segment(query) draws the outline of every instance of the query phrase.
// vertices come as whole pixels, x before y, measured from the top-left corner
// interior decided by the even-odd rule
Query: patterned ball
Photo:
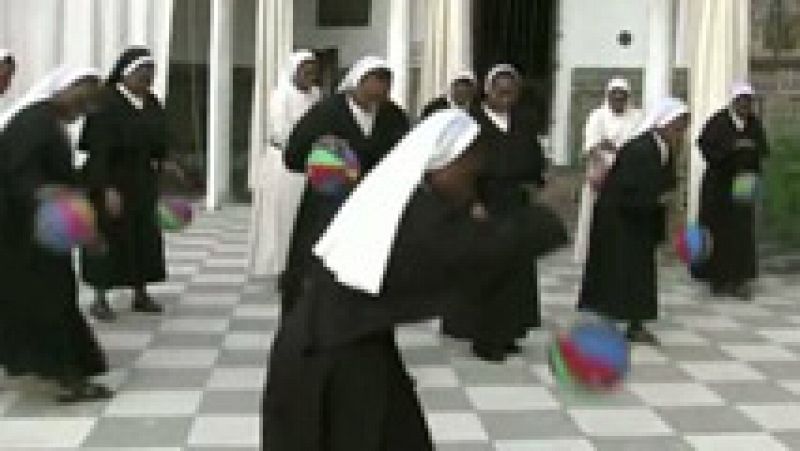
[[[710,256],[712,249],[713,241],[709,231],[705,228],[698,225],[688,225],[677,231],[674,236],[674,244],[675,250],[679,258],[685,265],[690,266],[696,265],[705,262]]]
[[[95,210],[87,198],[81,193],[65,189],[58,191],[51,191],[41,197],[35,216],[35,238],[39,245],[55,253],[68,253],[75,247],[92,245],[98,241],[98,231]]]
[[[159,200],[157,214],[159,224],[162,229],[168,231],[178,231],[183,229],[190,224],[193,218],[193,212],[191,203],[185,199],[177,197],[164,197]]]
[[[752,202],[757,199],[760,192],[760,179],[757,174],[749,173],[743,173],[734,177],[732,184],[732,197],[734,201],[746,203]]]
[[[360,165],[356,154],[345,141],[332,137],[323,137],[313,145],[312,150],[307,160],[307,174],[310,186],[315,191],[324,195],[341,197],[348,194],[360,176]]]
[[[575,326],[567,333],[559,333],[549,349],[548,355],[551,368],[555,379],[561,386],[574,387],[592,391],[613,389],[624,379],[629,369],[629,348],[626,339],[612,324],[604,322],[594,322]]]

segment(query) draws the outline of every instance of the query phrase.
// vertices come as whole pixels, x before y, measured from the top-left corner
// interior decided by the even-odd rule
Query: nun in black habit
[[[485,81],[486,101],[473,109],[472,113],[480,125],[482,138],[488,145],[485,171],[479,182],[479,195],[490,214],[507,214],[519,209],[528,209],[531,203],[525,184],[540,185],[544,184],[545,159],[530,117],[518,105],[520,76],[515,68],[505,63],[492,68]],[[540,325],[539,297],[535,262],[532,258],[527,268],[514,274],[509,274],[504,284],[498,286],[495,296],[506,300],[496,305],[486,303],[468,304],[453,304],[454,310],[446,315],[443,324],[443,332],[457,338],[470,338],[473,342],[473,352],[482,359],[495,362],[503,361],[509,353],[521,351],[514,341],[525,337],[529,329]]]
[[[89,378],[106,372],[107,364],[99,345],[78,307],[77,286],[71,254],[59,254],[40,247],[34,239],[35,213],[42,189],[75,188],[71,145],[65,127],[85,113],[97,91],[99,77],[93,69],[79,69],[60,68],[38,84],[0,119],[0,248],[0,366],[11,376],[33,375],[55,383],[59,386],[58,400],[65,402],[107,398],[112,394],[106,387],[91,382]]]
[[[754,91],[750,85],[741,83],[733,87],[730,105],[714,114],[705,125],[697,142],[707,165],[701,187],[700,223],[709,228],[713,241],[712,253],[708,261],[699,268],[696,275],[707,278],[715,295],[730,295],[749,300],[751,294],[748,282],[757,278],[757,254],[756,250],[754,200],[739,201],[733,200],[732,189],[735,177],[743,175],[761,175],[762,161],[768,154],[768,143],[760,120],[755,115],[753,108]]]
[[[282,323],[273,346],[263,404],[262,449],[272,451],[420,451],[434,449],[412,382],[404,367],[393,335],[396,325],[437,316],[446,302],[467,300],[466,291],[490,292],[506,272],[519,270],[520,266],[566,239],[566,232],[555,217],[520,209],[512,215],[493,218],[480,208],[469,208],[477,202],[475,179],[482,163],[482,150],[472,144],[478,133],[478,125],[469,115],[455,109],[436,113],[416,127],[355,189],[315,246],[308,287]]]
[[[159,314],[163,309],[146,292],[146,284],[164,281],[166,274],[162,234],[157,221],[158,175],[163,168],[173,166],[165,162],[167,146],[166,120],[163,107],[151,91],[155,68],[153,59],[148,49],[132,48],[125,51],[115,65],[106,83],[105,95],[99,111],[88,116],[79,146],[89,154],[84,170],[84,181],[98,210],[102,232],[107,241],[107,252],[100,255],[82,254],[82,278],[97,291],[95,300],[90,310],[91,314],[100,320],[111,321],[115,316],[106,297],[106,290],[128,286],[134,290],[133,311]]]
[[[688,108],[682,101],[670,98],[661,101],[645,121],[637,137],[623,145],[605,179],[595,204],[590,232],[589,248],[578,305],[579,309],[592,311],[612,319],[628,322],[627,338],[633,342],[655,343],[655,337],[643,327],[644,322],[658,319],[656,251],[657,245],[665,239],[666,219],[666,207],[663,196],[676,187],[675,162],[676,154],[680,149],[688,123]]]
[[[409,130],[409,121],[402,109],[389,99],[392,75],[388,65],[384,60],[376,57],[365,57],[357,62],[343,80],[336,95],[318,103],[297,123],[290,136],[284,151],[284,162],[290,171],[304,173],[306,169],[306,161],[313,145],[319,138],[328,135],[340,138],[348,142],[351,148],[357,154],[363,173],[370,171]],[[338,208],[340,201],[320,194],[311,189],[305,189],[293,231],[286,270],[281,278],[282,312],[288,312],[301,292],[303,282],[311,256],[311,248]]]
[[[474,72],[470,70],[461,70],[452,77],[448,85],[446,94],[437,97],[425,105],[419,118],[424,119],[436,112],[451,108],[461,108],[468,111],[472,109],[476,99],[476,85],[477,81]]]

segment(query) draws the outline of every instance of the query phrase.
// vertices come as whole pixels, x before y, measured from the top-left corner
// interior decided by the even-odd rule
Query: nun
[[[89,312],[100,321],[114,321],[115,315],[108,302],[107,291],[116,288],[133,288],[133,311],[148,313],[161,313],[162,307],[151,298],[146,289],[146,284],[164,281],[166,276],[163,241],[157,218],[158,178],[161,171],[172,166],[166,162],[167,140],[167,127],[164,109],[151,90],[155,72],[155,64],[150,52],[143,48],[130,48],[120,56],[106,82],[104,97],[99,110],[87,116],[79,147],[88,153],[88,159],[83,170],[84,182],[100,215],[99,222],[106,241],[106,252],[99,254],[82,253],[82,276],[85,282],[94,288],[96,295]]]
[[[422,122],[354,189],[314,247],[314,260],[307,289],[283,321],[274,342],[262,407],[262,449],[273,451],[419,451],[435,449],[421,407],[395,341],[395,326],[438,316],[443,304],[458,298],[455,294],[468,290],[488,292],[500,276],[552,248],[543,244],[550,236],[567,236],[553,216],[545,217],[534,211],[517,211],[515,215],[492,217],[478,207],[476,180],[484,154],[476,140],[479,130],[476,121],[460,109],[437,112]]]
[[[521,76],[512,65],[501,64],[494,67],[488,74],[485,81],[485,100],[471,111],[481,128],[482,139],[487,145],[486,168],[479,181],[479,194],[489,214],[500,215],[508,214],[520,209],[527,209],[531,202],[526,184],[538,186],[544,184],[545,159],[529,113],[518,105]],[[443,332],[451,337],[471,339],[473,352],[480,358],[492,362],[502,362],[510,354],[522,351],[515,342],[525,337],[529,329],[540,326],[539,299],[535,260],[531,259],[526,268],[510,275],[503,284],[497,287],[497,294],[508,300],[498,305],[461,303],[453,304],[454,311],[448,313],[443,322]]]
[[[293,227],[302,195],[305,188],[305,178],[301,175],[287,171],[283,161],[282,152],[295,125],[311,107],[321,99],[321,91],[318,85],[318,65],[315,55],[309,51],[299,51],[291,54],[288,65],[270,99],[268,133],[269,143],[259,161],[260,168],[256,182],[255,200],[251,218],[249,266],[252,274],[263,276],[279,276],[284,271]]]
[[[698,142],[706,167],[701,187],[700,223],[709,228],[714,244],[710,258],[699,270],[699,276],[707,278],[714,295],[733,296],[746,300],[751,298],[750,282],[757,277],[757,259],[755,233],[755,210],[754,199],[734,200],[732,190],[735,178],[742,175],[759,176],[762,170],[762,162],[769,152],[765,131],[753,108],[754,90],[749,84],[740,83],[733,86],[730,104],[714,114],[703,127]]]
[[[0,96],[4,95],[8,91],[16,71],[16,61],[13,55],[9,50],[0,48]]]
[[[72,163],[72,150],[66,127],[90,109],[98,87],[99,78],[95,70],[60,68],[36,85],[0,119],[0,191],[0,304],[0,364],[10,376],[32,375],[57,385],[57,399],[62,402],[71,402],[109,398],[111,394],[109,389],[90,380],[107,371],[107,364],[99,344],[78,308],[78,289],[71,255],[54,253],[38,246],[34,238],[34,219],[39,191],[46,188],[75,187],[76,181]]]
[[[432,100],[423,108],[421,115],[421,119],[426,118],[434,112],[450,108],[460,108],[469,111],[473,106],[476,100],[477,82],[474,72],[466,69],[458,72],[453,76],[448,84],[447,93]]]
[[[656,338],[644,328],[644,322],[656,320],[658,316],[656,259],[656,247],[665,238],[666,212],[665,195],[676,188],[675,162],[682,145],[688,123],[688,109],[685,103],[677,99],[668,98],[661,100],[645,120],[636,136],[618,151],[595,203],[590,233],[589,248],[578,304],[579,309],[591,311],[614,320],[628,322],[627,337],[631,342],[656,344]]]
[[[592,211],[597,196],[596,191],[602,188],[602,178],[612,164],[616,154],[623,144],[632,138],[642,120],[641,111],[633,107],[630,97],[631,89],[628,80],[621,78],[613,78],[608,83],[605,93],[605,99],[602,105],[590,113],[584,131],[584,144],[583,149],[587,164],[586,180],[582,190],[578,222],[574,246],[574,257],[577,264],[584,264],[588,245]]]
[[[389,99],[392,80],[392,73],[386,61],[380,58],[367,56],[358,61],[345,76],[337,94],[316,104],[297,124],[290,135],[284,151],[284,162],[289,170],[296,173],[304,173],[308,156],[314,143],[324,136],[333,136],[346,141],[357,156],[363,173],[372,169],[409,130],[409,120],[401,108]],[[281,279],[282,308],[284,313],[290,309],[300,292],[311,255],[312,246],[339,207],[339,201],[324,196],[307,189],[303,195],[292,235],[287,266]]]

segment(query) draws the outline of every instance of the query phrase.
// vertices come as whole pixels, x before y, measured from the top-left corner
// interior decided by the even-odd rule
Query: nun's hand
[[[185,184],[187,180],[185,173],[181,167],[177,163],[173,161],[166,160],[161,162],[161,166],[162,170],[171,174],[175,176],[180,181]]]
[[[115,218],[120,216],[122,212],[122,197],[116,189],[112,188],[108,188],[105,193],[105,206],[108,212],[111,216]]]
[[[485,221],[489,219],[489,215],[487,209],[483,204],[479,202],[475,202],[472,206],[470,211],[472,218],[481,221]]]

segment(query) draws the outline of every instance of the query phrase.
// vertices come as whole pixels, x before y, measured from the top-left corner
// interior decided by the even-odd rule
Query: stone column
[[[231,53],[233,0],[211,0],[211,19],[209,69],[208,136],[208,147],[206,207],[210,210],[218,209],[229,194],[230,186],[230,140],[232,69]]]
[[[409,103],[409,66],[411,33],[410,14],[410,0],[390,0],[387,48],[387,60],[393,71],[393,84],[391,92],[392,99],[403,108],[407,108]]]
[[[673,0],[648,0],[649,27],[648,40],[648,53],[645,71],[644,96],[645,108],[650,109],[660,99],[671,94],[671,76],[674,54],[674,11]]]

